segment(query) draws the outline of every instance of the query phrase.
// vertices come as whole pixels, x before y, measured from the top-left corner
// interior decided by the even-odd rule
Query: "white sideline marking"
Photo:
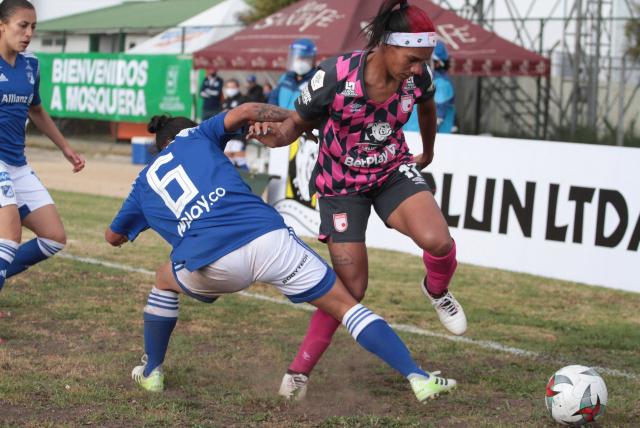
[[[531,359],[543,359],[546,357],[541,353],[504,345],[498,342],[483,340],[473,339],[461,336],[455,336],[434,332],[416,327],[411,325],[401,324],[389,324],[394,330],[423,336],[440,338],[454,342],[467,344]],[[58,257],[78,261],[89,264],[98,265],[130,272],[140,273],[148,275],[155,275],[154,271],[101,260],[92,258],[76,256],[65,252],[58,253]],[[308,304],[295,304],[287,300],[243,291],[233,294],[239,294],[246,297],[292,307],[296,309],[312,312],[316,309]],[[590,366],[600,373],[612,376],[621,377],[633,380],[640,380],[640,376],[634,373],[604,367],[594,366]],[[553,359],[560,364],[570,364],[568,360],[563,360]]]

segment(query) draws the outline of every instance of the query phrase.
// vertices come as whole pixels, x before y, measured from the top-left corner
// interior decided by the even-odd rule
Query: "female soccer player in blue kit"
[[[132,369],[132,378],[148,391],[163,391],[165,378],[161,369],[170,337],[178,318],[178,295],[182,292],[205,302],[212,302],[222,295],[239,291],[258,281],[273,285],[294,303],[308,302],[341,321],[359,344],[382,359],[408,379],[417,398],[421,401],[447,391],[455,386],[455,381],[429,374],[418,367],[404,344],[384,320],[357,302],[346,289],[333,270],[288,228],[277,211],[253,194],[223,152],[225,144],[239,130],[251,121],[282,121],[290,115],[289,111],[272,105],[246,103],[226,113],[221,113],[198,126],[187,118],[154,117],[149,124],[149,131],[156,134],[156,143],[160,152],[155,161],[141,171],[122,207],[105,234],[105,238],[111,245],[118,246],[134,238],[145,229],[151,228],[161,235],[173,248],[169,261],[158,269],[156,285],[150,292],[144,311],[144,337],[145,355],[143,364]]]
[[[5,279],[23,271],[32,265],[52,256],[63,248],[66,242],[64,227],[51,197],[28,164],[25,155],[25,125],[28,118],[60,149],[65,157],[73,166],[73,171],[78,172],[84,168],[85,160],[73,150],[42,106],[39,91],[39,64],[36,57],[25,51],[33,36],[36,24],[36,14],[33,5],[28,0],[5,0],[0,3],[0,289],[4,286]],[[22,224],[36,233],[36,238],[20,246]]]

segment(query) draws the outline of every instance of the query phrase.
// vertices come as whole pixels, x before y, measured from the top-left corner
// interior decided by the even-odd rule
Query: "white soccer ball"
[[[607,389],[604,381],[595,370],[585,366],[577,365],[571,365],[558,370],[550,379],[546,388],[545,404],[553,419],[557,422],[564,425],[581,426],[596,420],[604,414],[608,398]]]

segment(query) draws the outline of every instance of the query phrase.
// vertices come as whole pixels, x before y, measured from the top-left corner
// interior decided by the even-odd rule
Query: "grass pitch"
[[[640,425],[640,295],[461,264],[452,287],[468,314],[470,343],[459,343],[442,338],[400,333],[418,361],[428,370],[438,369],[461,384],[452,395],[424,404],[417,403],[406,381],[374,357],[359,348],[342,328],[313,374],[305,403],[284,403],[276,395],[280,380],[304,333],[311,313],[238,295],[225,297],[210,306],[182,296],[180,317],[165,363],[167,392],[155,396],[138,389],[129,378],[142,353],[142,312],[153,276],[56,257],[8,281],[0,296],[0,309],[12,312],[12,318],[0,320],[0,335],[9,341],[0,348],[0,426],[270,426],[372,427],[392,426],[475,427],[554,426],[544,407],[544,387],[551,373],[570,362],[624,371],[628,377],[603,374],[609,390],[609,403],[602,427],[631,427]],[[169,249],[153,232],[146,232],[134,243],[115,250],[102,241],[103,231],[121,204],[117,199],[54,191],[70,239],[65,253],[151,270],[168,257]],[[365,304],[394,324],[408,324],[437,333],[445,333],[417,287],[423,271],[421,259],[396,252],[370,250],[370,285]],[[535,356],[520,356],[484,347],[478,341],[490,341],[533,352]],[[254,286],[249,291],[270,296],[279,295],[265,286]],[[326,248],[311,241],[312,246],[326,257]]]

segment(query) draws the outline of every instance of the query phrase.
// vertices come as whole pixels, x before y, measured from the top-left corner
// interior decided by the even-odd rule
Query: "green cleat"
[[[418,374],[413,374],[409,376],[409,380],[414,393],[420,402],[426,401],[428,399],[433,399],[437,397],[441,394],[447,393],[456,387],[457,383],[454,379],[450,379],[439,377],[440,371],[429,373],[429,378]]]
[[[143,365],[134,367],[131,373],[132,379],[144,389],[151,392],[163,392],[164,388],[164,375],[160,366],[153,369],[149,376],[145,377],[144,372],[147,361],[147,357],[145,354],[142,358]]]

